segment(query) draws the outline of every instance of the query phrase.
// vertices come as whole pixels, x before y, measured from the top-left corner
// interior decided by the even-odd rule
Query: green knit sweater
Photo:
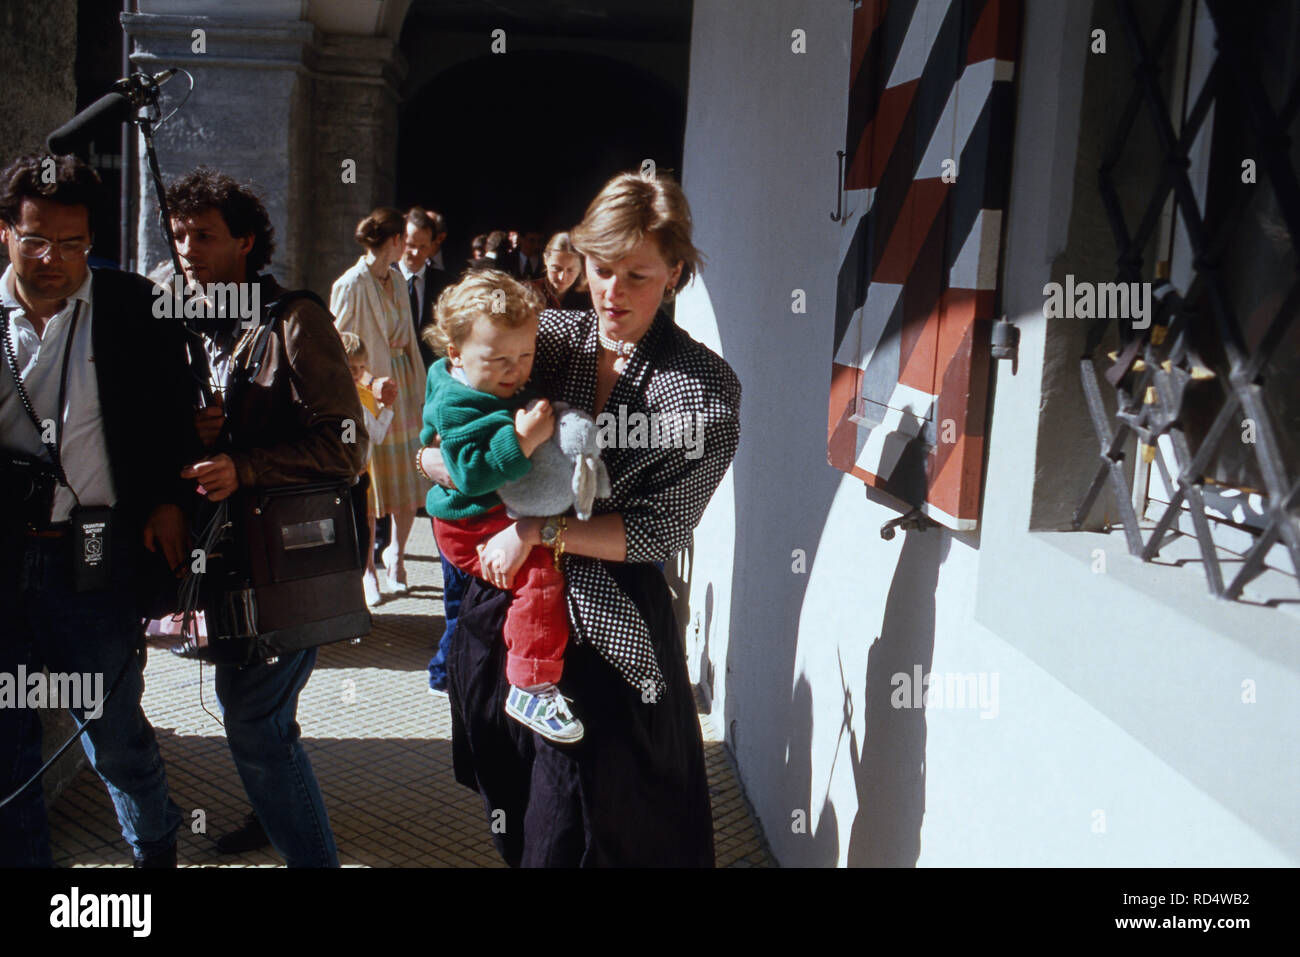
[[[441,436],[441,449],[445,465],[457,489],[451,490],[435,484],[426,497],[426,509],[431,517],[452,520],[476,516],[502,504],[496,489],[527,474],[532,464],[520,448],[514,426],[514,412],[532,398],[532,393],[525,391],[504,400],[460,383],[450,374],[448,360],[444,358],[431,365],[428,373],[420,439],[423,446],[430,445],[435,435]]]

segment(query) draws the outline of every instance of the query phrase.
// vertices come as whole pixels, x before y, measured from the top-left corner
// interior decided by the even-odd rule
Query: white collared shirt
[[[421,265],[420,269],[414,272],[410,271],[406,264],[404,259],[399,259],[397,264],[405,280],[408,281],[414,276],[423,278],[428,266],[428,261]]]
[[[64,308],[48,320],[40,337],[16,297],[12,264],[0,278],[0,297],[9,313],[9,331],[19,369],[36,414],[44,422],[57,414],[63,355],[74,308],[82,303],[69,363],[60,452],[66,477],[83,505],[113,506],[117,499],[111,473],[94,362],[92,328],[91,274],[68,299]],[[39,433],[28,416],[13,383],[7,359],[0,357],[5,369],[0,370],[0,446],[49,459]],[[51,522],[66,521],[75,502],[72,492],[60,485],[55,493]]]

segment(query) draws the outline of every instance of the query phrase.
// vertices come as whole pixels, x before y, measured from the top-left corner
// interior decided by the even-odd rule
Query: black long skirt
[[[586,730],[582,742],[556,746],[504,714],[508,689],[502,627],[511,596],[474,578],[467,588],[448,656],[449,690],[453,720],[453,754],[457,781],[481,793],[495,847],[510,866],[714,866],[711,811],[700,727],[663,573],[652,565],[610,563],[611,573],[644,614],[668,689],[662,701],[650,703],[589,645],[569,642],[560,686]]]

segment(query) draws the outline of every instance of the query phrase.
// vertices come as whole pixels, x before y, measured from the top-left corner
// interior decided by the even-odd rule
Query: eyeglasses
[[[25,236],[18,239],[17,243],[21,255],[26,258],[33,259],[42,259],[48,256],[52,250],[57,249],[62,259],[69,261],[83,259],[87,256],[92,247],[83,240],[69,240],[57,243],[38,236]]]

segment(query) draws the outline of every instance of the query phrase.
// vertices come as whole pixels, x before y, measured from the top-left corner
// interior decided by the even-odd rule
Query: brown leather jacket
[[[258,329],[244,331],[233,352],[230,394],[226,397],[227,427],[240,486],[266,488],[344,478],[355,480],[364,469],[369,441],[361,405],[342,344],[329,311],[305,296],[290,302],[272,332],[258,369],[251,369]],[[286,292],[268,275],[260,277],[262,309]]]

